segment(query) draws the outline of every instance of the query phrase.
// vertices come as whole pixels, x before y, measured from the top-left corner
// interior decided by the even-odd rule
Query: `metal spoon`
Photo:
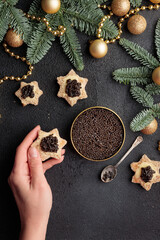
[[[143,137],[142,136],[138,136],[130,148],[126,153],[115,166],[109,165],[104,168],[101,173],[101,180],[105,183],[111,182],[116,176],[117,174],[117,168],[122,162],[129,154],[129,153],[143,141]]]

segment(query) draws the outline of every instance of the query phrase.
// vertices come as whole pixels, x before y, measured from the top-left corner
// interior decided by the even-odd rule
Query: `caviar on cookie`
[[[39,131],[38,136],[38,137],[32,145],[32,147],[36,147],[39,152],[40,156],[42,160],[43,161],[49,158],[51,158],[60,159],[61,155],[61,151],[63,147],[67,144],[67,141],[64,139],[63,139],[60,137],[58,129],[55,128],[49,132],[45,132],[41,130]]]
[[[37,81],[34,81],[29,83],[21,82],[20,84],[20,88],[15,93],[16,96],[20,99],[23,106],[25,106],[29,104],[36,105],[38,105],[39,101],[39,97],[43,94],[43,91],[39,88],[38,83]]]
[[[63,98],[72,106],[76,104],[79,99],[83,99],[87,98],[87,94],[85,88],[86,84],[87,84],[88,80],[87,78],[83,78],[76,74],[74,70],[72,70],[65,76],[63,76],[57,77],[58,84],[60,85],[60,88],[58,93],[57,96]]]
[[[135,173],[135,174],[132,178],[132,182],[135,183],[139,183],[145,190],[149,191],[151,188],[153,183],[155,183],[160,182],[160,163],[159,161],[155,161],[151,160],[146,156],[148,155],[143,155],[139,162],[136,163],[136,162],[131,163],[131,168]]]

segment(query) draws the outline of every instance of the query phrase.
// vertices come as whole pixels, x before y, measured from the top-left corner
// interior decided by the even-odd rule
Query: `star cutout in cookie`
[[[35,140],[31,146],[36,148],[38,151],[40,155],[42,161],[47,160],[45,159],[51,158],[60,159],[61,157],[61,151],[63,147],[67,144],[67,141],[64,139],[60,137],[59,132],[57,128],[56,128],[48,132],[47,132],[40,130],[38,134],[38,138]]]
[[[155,183],[160,182],[160,162],[158,161],[151,160],[146,156],[148,155],[143,155],[139,162],[134,162],[130,164],[131,168],[135,173],[135,174],[132,178],[132,182],[135,183],[139,183],[145,190],[149,191],[151,188],[153,183]]]
[[[34,81],[29,83],[21,82],[20,84],[20,88],[15,93],[16,96],[20,99],[23,106],[25,106],[29,104],[36,105],[38,105],[39,101],[39,97],[43,94],[43,91],[39,88],[38,83],[37,81]]]
[[[87,98],[88,97],[86,92],[85,87],[88,81],[88,79],[87,78],[83,78],[76,74],[74,70],[72,70],[65,76],[63,76],[57,77],[57,81],[60,86],[59,92],[58,92],[57,96],[63,98],[72,106],[76,104],[78,100]]]

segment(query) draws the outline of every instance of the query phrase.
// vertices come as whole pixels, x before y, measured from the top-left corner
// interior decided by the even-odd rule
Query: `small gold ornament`
[[[111,9],[114,14],[118,16],[124,16],[130,9],[130,1],[128,0],[113,0],[111,5]]]
[[[155,133],[158,127],[158,124],[156,119],[152,120],[154,121],[150,121],[152,122],[146,127],[142,130],[141,131],[143,134],[150,135],[154,133],[154,131]]]
[[[127,27],[130,33],[137,35],[143,33],[145,30],[147,26],[147,24],[146,19],[142,16],[138,14],[139,15],[134,15],[128,20]]]
[[[20,35],[18,35],[15,31],[14,33],[13,29],[9,29],[5,37],[5,40],[9,46],[14,47],[19,47],[23,44],[23,40],[21,39]]]
[[[91,43],[89,49],[91,55],[95,58],[101,58],[105,56],[107,54],[108,48],[107,44],[102,40],[101,39],[97,39],[92,42]]]
[[[160,85],[160,67],[158,67],[155,69],[154,70],[152,74],[152,78],[153,82],[157,84],[158,85]]]
[[[149,0],[153,3],[160,3],[160,0]]]
[[[58,12],[60,8],[61,4],[60,0],[41,0],[41,6],[44,11],[49,14],[53,14]]]

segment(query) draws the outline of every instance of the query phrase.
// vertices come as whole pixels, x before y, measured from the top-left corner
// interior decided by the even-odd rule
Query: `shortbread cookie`
[[[86,92],[85,87],[88,81],[88,79],[87,78],[83,78],[77,75],[74,70],[72,70],[65,76],[63,76],[57,77],[58,84],[60,85],[60,88],[58,93],[57,96],[63,98],[72,106],[76,104],[79,99],[84,99],[88,97]]]
[[[145,190],[149,191],[151,188],[153,183],[155,183],[160,182],[160,163],[159,161],[155,161],[151,160],[146,156],[148,155],[143,155],[139,162],[134,162],[130,164],[131,168],[135,173],[135,174],[132,178],[132,182],[135,183],[139,183]]]
[[[58,129],[55,128],[49,132],[45,132],[41,130],[39,131],[37,140],[34,143],[33,141],[32,147],[36,147],[39,152],[40,156],[42,160],[43,161],[49,158],[61,159],[61,151],[63,147],[67,144],[67,141],[64,139],[63,139],[60,137]]]
[[[36,105],[38,105],[39,101],[39,97],[43,94],[43,91],[39,89],[38,82],[36,81],[35,81],[28,83],[22,82],[20,83],[20,87],[18,91],[15,92],[15,95],[20,99],[23,106],[25,106],[29,104]]]

